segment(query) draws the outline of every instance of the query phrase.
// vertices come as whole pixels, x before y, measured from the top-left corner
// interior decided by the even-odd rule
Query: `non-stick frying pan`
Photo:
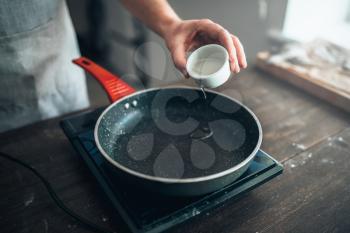
[[[112,103],[101,115],[96,124],[94,132],[95,139],[98,149],[111,167],[117,172],[119,179],[137,186],[142,186],[152,191],[179,196],[201,195],[220,189],[235,180],[245,172],[260,146],[262,139],[262,133],[260,123],[254,114],[247,108],[232,98],[213,91],[207,91],[205,100],[201,89],[185,87],[155,88],[137,92],[118,77],[113,75],[88,59],[83,57],[73,61],[97,79],[107,92]],[[202,137],[202,135],[208,131],[210,135]]]

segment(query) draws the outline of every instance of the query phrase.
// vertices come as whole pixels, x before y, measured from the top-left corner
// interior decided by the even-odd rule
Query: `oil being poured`
[[[213,134],[209,127],[208,122],[209,116],[208,118],[209,111],[208,106],[207,95],[205,91],[205,89],[201,84],[201,90],[203,95],[203,99],[202,97],[205,107],[205,119],[201,121],[199,126],[190,136],[192,139],[203,140],[211,137]]]
[[[203,88],[202,86],[201,88],[203,95],[204,100],[206,101],[207,97],[205,90],[204,86]]]

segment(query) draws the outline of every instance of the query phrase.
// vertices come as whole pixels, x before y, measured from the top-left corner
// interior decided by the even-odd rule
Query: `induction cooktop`
[[[68,117],[61,122],[61,126],[77,152],[94,176],[105,194],[115,209],[120,214],[132,233],[152,233],[161,232],[187,221],[198,215],[208,213],[215,208],[224,208],[223,206],[227,201],[235,199],[244,193],[268,181],[282,173],[283,169],[281,164],[263,151],[259,150],[249,168],[242,176],[232,183],[222,189],[206,195],[188,198],[180,197],[171,197],[159,194],[152,193],[146,190],[140,190],[140,188],[120,182],[117,175],[99,152],[94,141],[93,131],[96,122],[104,107],[84,112]]]

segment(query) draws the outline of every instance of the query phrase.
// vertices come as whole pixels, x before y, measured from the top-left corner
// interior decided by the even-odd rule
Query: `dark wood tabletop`
[[[350,114],[342,111],[266,74],[253,69],[243,72],[218,90],[236,98],[253,110],[262,123],[263,135],[262,149],[280,161],[286,167],[283,174],[236,200],[231,201],[207,214],[200,215],[170,231],[173,232],[288,232],[350,232]],[[30,164],[47,178],[67,206],[94,222],[114,232],[128,232],[127,228],[120,217],[106,200],[94,178],[78,156],[59,126],[60,117],[4,133],[0,135],[0,151],[8,153]],[[54,204],[40,180],[25,169],[0,157],[0,229],[2,233],[23,232],[89,232],[63,212]]]

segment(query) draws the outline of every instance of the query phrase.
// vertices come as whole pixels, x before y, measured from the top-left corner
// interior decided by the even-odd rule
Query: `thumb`
[[[185,49],[183,45],[179,46],[177,46],[173,49],[171,51],[172,57],[174,64],[179,71],[186,77],[184,78],[188,78],[188,74],[186,68],[186,62],[187,62]]]

